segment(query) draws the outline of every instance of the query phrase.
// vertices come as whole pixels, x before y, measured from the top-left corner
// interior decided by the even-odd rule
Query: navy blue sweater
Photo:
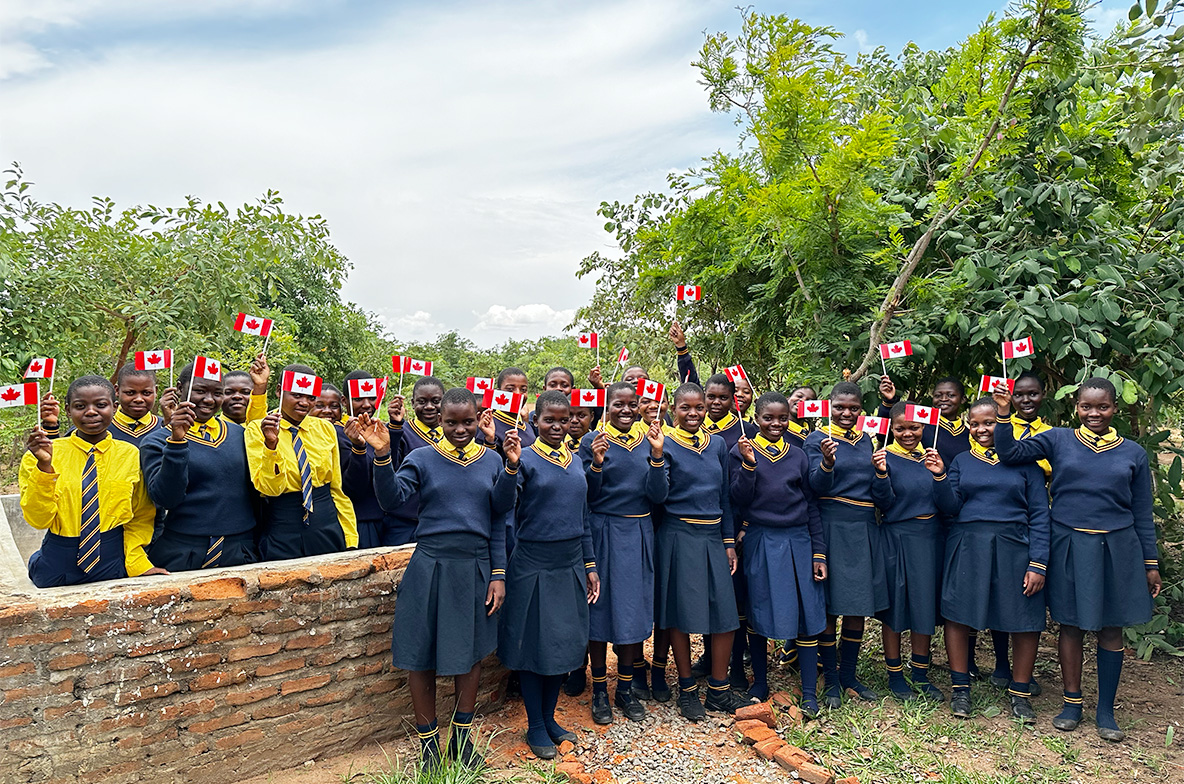
[[[837,432],[833,437],[837,444],[835,464],[832,468],[825,467],[822,458],[821,443],[828,435],[823,428],[814,431],[806,438],[804,450],[809,464],[811,486],[819,500],[837,500],[851,505],[870,508],[874,506],[871,489],[875,472],[870,458],[874,450],[872,438],[863,432],[853,432],[851,440]]]
[[[804,451],[782,439],[771,445],[760,439],[753,443],[756,461],[754,465],[744,462],[737,446],[731,450],[731,498],[734,509],[744,528],[759,526],[776,527],[807,527],[810,535],[813,559],[824,563],[826,550],[820,514],[809,480],[808,462]],[[776,449],[775,454],[769,447]]]
[[[936,499],[939,509],[953,524],[977,522],[1022,524],[1028,526],[1030,570],[1045,573],[1049,559],[1050,515],[1043,471],[1036,464],[1006,465],[989,449],[985,454],[973,448],[956,456],[945,480],[936,484]]]
[[[382,520],[385,514],[374,493],[373,471],[374,453],[373,448],[367,444],[362,447],[355,447],[344,432],[344,428],[339,423],[335,423],[338,438],[340,458],[342,465],[342,490],[353,504],[357,521],[375,521]]]
[[[599,432],[593,431],[585,435],[580,444],[579,457],[586,471],[589,507],[593,513],[616,516],[637,516],[649,514],[653,505],[662,503],[667,497],[669,485],[665,458],[657,461],[652,460],[650,446],[645,437],[648,427],[636,422],[627,435],[608,425],[604,425],[610,444],[600,467],[595,466],[591,445]]]
[[[944,474],[936,478],[915,454],[906,456],[889,449],[887,453],[887,474],[876,472],[872,485],[872,495],[875,503],[882,513],[882,523],[892,523],[915,519],[927,519],[935,517],[938,511],[935,496],[935,486],[946,479]]]
[[[788,442],[799,448],[804,449],[806,439],[811,431],[806,424],[790,421],[787,425],[783,438]]]
[[[256,526],[255,509],[258,494],[251,481],[247,461],[243,427],[219,416],[220,432],[216,440],[207,442],[189,433],[183,444],[169,441],[172,432],[157,428],[142,438],[140,445],[140,461],[149,496],[159,511],[166,510],[165,527],[182,534],[194,536],[226,536],[249,532]]]
[[[534,428],[528,425],[524,428],[518,426],[523,424],[523,419],[515,417],[511,414],[500,411],[493,411],[493,422],[495,430],[495,443],[485,443],[484,434],[479,430],[476,435],[476,440],[495,450],[504,457],[502,446],[506,434],[511,430],[517,429],[519,433],[521,444],[524,450],[532,444],[536,439]]]
[[[400,465],[412,451],[433,445],[431,430],[413,418],[402,421],[402,425],[389,425],[388,430],[391,436],[391,446],[395,466]],[[398,509],[386,510],[393,516],[401,520],[414,523],[417,519],[419,506],[418,497],[413,494]],[[443,429],[437,426],[436,440],[443,442]],[[373,449],[367,452],[372,462]]]
[[[953,423],[940,416],[938,425],[925,425],[922,440],[922,448],[931,448],[934,443],[934,430],[938,431],[936,448],[944,463],[948,469],[956,456],[969,450],[971,446],[969,431],[961,416]]]
[[[725,547],[735,547],[735,531],[731,507],[728,457],[723,440],[701,431],[697,432],[698,446],[694,445],[691,440],[678,436],[674,428],[668,428],[664,448],[664,456],[669,466],[669,490],[664,505],[664,514],[668,517],[697,521],[720,520],[722,537]]]
[[[517,479],[518,493],[516,511],[515,530],[517,541],[539,541],[552,542],[580,538],[586,571],[595,571],[596,567],[588,518],[586,500],[588,491],[582,463],[565,445],[553,450],[541,441],[534,441],[531,446],[523,449]]]
[[[440,445],[412,451],[395,472],[390,455],[374,460],[374,488],[376,497],[384,510],[396,510],[417,492],[419,499],[417,538],[433,534],[465,532],[478,534],[489,539],[493,579],[505,579],[506,556],[504,515],[515,507],[516,473],[504,467],[502,460],[495,452],[483,448],[464,463],[453,454],[445,453]],[[452,445],[445,440],[440,443],[452,452]]]
[[[1149,459],[1144,448],[1132,441],[1119,437],[1115,443],[1099,447],[1094,445],[1093,435],[1083,435],[1077,429],[1054,428],[1020,441],[1015,440],[1010,417],[1000,417],[995,432],[996,447],[1002,461],[1009,464],[1024,464],[1046,459],[1052,464],[1052,476],[1049,488],[1052,498],[1051,516],[1053,521],[1080,531],[1108,532],[1134,526],[1142,547],[1147,570],[1158,569],[1158,560]]]

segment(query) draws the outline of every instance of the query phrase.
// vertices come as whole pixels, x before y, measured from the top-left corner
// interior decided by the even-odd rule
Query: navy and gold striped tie
[[[82,476],[81,514],[80,537],[77,564],[84,572],[89,573],[98,565],[100,558],[100,528],[98,480],[95,456],[96,449],[92,447],[88,452]]]
[[[441,431],[437,428],[430,428],[428,432],[429,439],[434,443],[439,443],[442,437]]]
[[[219,536],[217,537],[210,537],[210,544],[207,553],[205,562],[202,564],[202,568],[217,566],[222,555],[222,549],[225,537]]]
[[[212,442],[212,436],[211,432],[212,428],[207,424],[202,424],[199,428],[199,434],[202,439],[207,442]]]
[[[300,472],[304,514],[306,522],[313,509],[312,485],[310,468],[302,440],[299,436],[299,427],[293,426],[288,428],[292,436],[292,444]]]
[[[1026,439],[1032,435],[1032,424],[1029,422],[1024,424],[1024,428],[1022,432],[1019,437],[1020,440]]]

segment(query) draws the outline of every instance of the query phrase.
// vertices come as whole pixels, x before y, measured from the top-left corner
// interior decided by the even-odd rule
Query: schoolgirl
[[[863,407],[860,388],[851,382],[838,382],[830,393],[830,424],[807,435],[804,449],[809,461],[811,487],[817,497],[828,563],[828,578],[825,583],[828,628],[819,636],[819,659],[822,664],[825,683],[823,698],[824,707],[839,708],[842,693],[850,690],[865,701],[878,701],[878,695],[857,679],[856,670],[867,618],[888,608],[889,598],[885,561],[872,495],[874,472],[871,460],[874,449],[872,438],[856,427]],[[843,617],[841,650],[836,650],[837,617]]]
[[[418,498],[416,547],[398,588],[392,631],[392,659],[394,666],[407,671],[424,767],[431,768],[442,764],[436,708],[436,676],[453,676],[457,695],[447,755],[469,767],[483,763],[470,738],[482,660],[497,648],[497,613],[505,598],[506,556],[502,516],[511,511],[515,503],[517,467],[504,466],[499,455],[474,442],[478,420],[476,402],[468,390],[454,387],[441,397],[439,428],[444,436],[427,447],[407,453],[397,471],[393,467],[390,429],[377,422],[365,428],[365,436],[374,453],[374,492],[382,508],[389,511],[399,510],[410,498]]]
[[[694,722],[706,717],[691,670],[690,637],[692,633],[710,635],[713,652],[706,708],[731,713],[748,702],[730,689],[727,677],[728,656],[739,622],[731,576],[737,564],[729,482],[729,468],[722,440],[702,430],[706,408],[704,391],[696,384],[683,384],[675,393],[672,411],[674,423],[663,446],[671,483],[664,506],[665,517],[656,534],[655,586],[657,625],[669,632],[679,676],[679,707],[681,715]]]
[[[336,552],[358,547],[358,535],[353,505],[343,491],[340,456],[336,430],[329,421],[309,415],[317,399],[309,394],[283,391],[280,408],[247,425],[245,435],[248,462],[254,487],[270,501],[266,504],[260,555],[265,560],[278,560]],[[283,371],[316,375],[312,369],[302,365],[288,365]]]
[[[500,452],[507,432],[519,430],[519,437],[523,447],[528,447],[535,439],[534,431],[529,425],[522,429],[523,419],[520,414],[497,410],[493,410],[479,431],[478,440],[486,446]],[[501,371],[496,379],[496,386],[500,390],[523,395],[524,405],[529,386],[526,372],[520,368],[508,367]]]
[[[40,549],[31,555],[28,566],[29,579],[39,588],[70,585],[167,572],[153,565],[143,549],[151,540],[155,510],[149,499],[140,470],[138,450],[128,442],[113,438],[109,429],[115,410],[115,390],[108,380],[98,376],[85,376],[70,383],[65,400],[66,413],[75,429],[68,436],[54,440],[38,427],[27,438],[27,453],[22,457],[18,481],[23,518],[34,528],[47,531]]]
[[[821,521],[809,478],[809,468],[805,453],[784,438],[789,418],[788,400],[778,392],[767,392],[756,402],[756,423],[760,431],[754,440],[743,436],[731,451],[731,498],[737,519],[743,520],[738,536],[744,547],[743,565],[748,589],[748,629],[754,679],[748,694],[764,701],[768,696],[767,657],[768,639],[796,640],[803,671],[811,676],[802,678],[803,710],[810,716],[819,712],[816,693],[817,637],[826,627],[825,594],[821,584],[826,578],[826,558]]]
[[[1064,691],[1064,707],[1052,723],[1059,730],[1074,731],[1082,718],[1081,676],[1085,631],[1097,632],[1098,702],[1095,721],[1100,738],[1118,742],[1125,737],[1114,716],[1114,703],[1123,663],[1122,627],[1150,621],[1153,601],[1162,588],[1158,562],[1149,461],[1144,447],[1119,435],[1110,425],[1117,411],[1115,386],[1107,379],[1092,378],[1080,385],[1075,408],[1082,425],[1077,429],[1055,428],[1023,440],[1014,439],[1011,396],[1004,391],[993,395],[999,407],[996,447],[1003,463],[1022,464],[1044,459],[1051,463],[1051,537],[1046,594],[1051,618],[1060,625],[1059,655]]]
[[[335,385],[324,383],[320,394],[315,400],[311,415],[325,419],[335,424],[344,424],[343,409],[343,397],[341,392]]]
[[[634,661],[642,658],[642,643],[650,636],[654,622],[654,533],[651,508],[667,499],[668,485],[663,449],[665,439],[660,423],[642,424],[638,415],[638,403],[634,385],[620,381],[610,386],[606,394],[606,418],[601,430],[584,435],[579,449],[588,484],[589,521],[601,579],[601,599],[590,608],[591,671],[593,682],[592,717],[597,724],[612,723],[613,715],[607,692],[607,645],[612,642],[618,661],[618,680],[613,703],[629,720],[638,721],[645,717],[645,710],[633,692]]]
[[[1010,635],[1016,662],[1011,670],[1017,682],[1009,684],[1012,715],[1026,723],[1034,723],[1035,715],[1028,699],[1040,632],[1045,628],[1044,582],[1049,550],[1049,508],[1043,473],[1034,465],[1007,466],[1000,461],[995,449],[996,403],[990,397],[973,402],[968,412],[968,428],[973,441],[970,450],[955,457],[945,481],[936,484],[938,506],[951,524],[946,541],[940,609],[945,620],[945,640],[953,687],[951,711],[962,719],[970,716],[969,636],[973,630],[987,628]]]
[[[799,386],[792,389],[787,396],[787,404],[789,408],[789,418],[786,424],[784,435],[788,442],[804,450],[805,441],[810,432],[807,420],[800,419],[797,415],[799,402],[817,399],[817,393],[813,387],[807,386]]]
[[[224,374],[222,378],[223,397],[221,413],[222,418],[244,427],[248,420],[248,412],[254,387],[250,374],[246,371],[236,370]]]
[[[193,363],[182,368],[177,381],[180,400],[171,416],[168,430],[157,430],[143,439],[140,448],[140,463],[149,496],[158,509],[167,511],[162,531],[146,551],[152,563],[172,572],[241,565],[259,561],[255,541],[257,493],[251,483],[243,428],[219,416],[223,398],[222,382],[193,377]]]
[[[556,744],[577,738],[555,722],[554,714],[564,677],[583,662],[588,643],[589,605],[598,601],[600,586],[586,511],[587,483],[582,464],[564,443],[569,422],[568,397],[556,389],[540,394],[535,409],[540,438],[524,449],[517,431],[509,431],[503,443],[509,471],[517,471],[518,494],[515,524],[517,542],[506,571],[506,599],[499,625],[498,657],[507,668],[517,671],[528,720],[527,743],[541,760],[557,757]]]
[[[944,700],[944,695],[928,680],[931,638],[936,628],[943,540],[935,497],[935,484],[945,480],[945,466],[937,450],[923,447],[922,440],[924,426],[905,417],[905,402],[897,402],[891,410],[893,442],[885,449],[877,450],[871,458],[876,472],[871,494],[882,515],[881,528],[890,597],[889,607],[877,615],[883,622],[883,644],[890,689],[897,698],[908,701],[918,695],[929,699]],[[904,678],[901,660],[901,634],[910,630],[912,689]]]
[[[396,463],[400,464],[412,451],[441,443],[444,438],[442,423],[442,402],[445,391],[442,381],[432,376],[425,376],[417,379],[412,389],[411,404],[414,417],[407,423],[405,415],[405,401],[402,395],[393,396],[387,406],[390,435]],[[384,509],[388,540],[404,543],[414,541],[419,503],[418,497],[411,495],[399,509]]]
[[[163,428],[161,417],[152,413],[157,398],[157,387],[155,371],[137,370],[132,362],[122,366],[117,375],[116,389],[118,408],[111,421],[110,431],[113,437],[139,447],[146,436],[155,431]]]

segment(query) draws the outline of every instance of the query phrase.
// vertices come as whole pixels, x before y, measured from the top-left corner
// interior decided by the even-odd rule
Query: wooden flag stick
[[[886,360],[881,351],[881,357],[883,372],[884,377],[888,377],[886,365]]]
[[[274,321],[271,330],[269,330],[268,334],[265,338],[265,343],[261,353],[265,359],[270,340],[271,335],[275,328]]]
[[[37,428],[41,429],[43,419],[42,416],[42,404],[40,390],[40,378],[37,381]]]
[[[191,376],[191,380],[189,389],[187,392],[186,403],[189,403],[191,398],[193,383],[193,376]],[[196,364],[198,356],[195,356],[194,366],[194,376],[196,373]]]

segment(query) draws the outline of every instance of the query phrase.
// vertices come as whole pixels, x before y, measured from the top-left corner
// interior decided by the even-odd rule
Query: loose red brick
[[[271,570],[260,573],[259,578],[259,585],[262,590],[275,590],[296,587],[303,584],[319,585],[322,581],[320,574],[308,568],[296,570]]]
[[[229,600],[236,599],[245,599],[247,595],[246,582],[242,577],[226,577],[190,585],[190,594],[195,601]]]
[[[285,696],[291,694],[310,690],[322,687],[328,684],[331,680],[331,675],[326,674],[307,677],[300,679],[289,680],[282,683],[280,688],[281,694]]]
[[[372,561],[368,558],[337,564],[325,564],[319,567],[319,573],[326,583],[344,580],[355,580],[368,575],[374,568]]]
[[[41,609],[39,605],[32,603],[10,605],[0,609],[0,628],[6,628],[21,625],[36,620],[41,614]]]
[[[160,709],[159,716],[161,721],[169,722],[177,719],[186,718],[207,714],[214,710],[218,704],[214,699],[206,698],[166,706]]]
[[[120,693],[115,700],[116,705],[122,706],[146,700],[164,697],[180,691],[181,685],[173,680],[152,686],[143,686],[134,690]]]
[[[232,706],[240,706],[256,702],[276,695],[280,692],[277,686],[268,686],[260,688],[244,691],[227,693],[224,698],[227,703]]]
[[[380,554],[375,556],[371,559],[371,563],[375,572],[395,571],[406,567],[410,560],[412,550],[408,549],[389,553]]]
[[[262,665],[257,668],[254,673],[256,677],[267,677],[288,672],[305,667],[304,659],[300,658],[295,658],[276,663]]]
[[[143,622],[136,620],[126,620],[126,621],[89,626],[87,630],[87,635],[92,638],[99,638],[107,636],[113,637],[142,632],[144,627]]]
[[[240,725],[245,723],[249,720],[247,715],[241,711],[237,711],[225,716],[192,723],[188,725],[187,729],[190,733],[197,734],[204,734]]]
[[[583,774],[585,771],[584,765],[577,761],[565,761],[558,763],[555,767],[556,771],[570,777],[574,774]]]
[[[331,633],[315,633],[301,634],[290,639],[284,644],[284,648],[288,650],[299,650],[322,647],[331,644],[335,636]]]
[[[275,619],[259,624],[256,628],[257,632],[264,635],[279,634],[284,634],[296,631],[306,625],[306,621],[299,618],[287,618],[283,619]]]
[[[811,762],[805,762],[797,769],[797,773],[800,779],[811,784],[834,784],[835,780],[833,774],[826,769]]]
[[[309,698],[301,702],[302,707],[316,707],[344,701],[352,697],[354,693],[354,689],[349,689],[319,694]]]
[[[754,745],[754,748],[761,757],[766,760],[772,760],[776,751],[781,748],[787,745],[785,741],[778,737],[774,737],[763,741]]]
[[[207,644],[244,638],[251,633],[251,627],[246,625],[230,628],[221,628],[204,631],[198,634],[196,641],[200,644]],[[231,609],[233,613],[233,606]]]
[[[227,662],[235,662],[255,658],[274,655],[280,651],[283,646],[283,642],[277,641],[278,642],[258,645],[242,646],[231,649],[227,655]]]
[[[758,743],[774,738],[778,738],[777,732],[762,724],[761,726],[749,728],[742,733],[743,742],[754,746]]]
[[[795,746],[787,744],[774,752],[774,761],[788,772],[794,772],[804,763],[811,762],[811,758],[802,750]]]
[[[258,720],[281,717],[298,712],[300,708],[298,704],[280,702],[275,704],[260,707],[254,710],[251,715],[252,720]]]
[[[126,605],[134,607],[155,607],[180,602],[182,597],[178,589],[162,587],[135,592],[125,600]]]
[[[743,735],[745,731],[754,727],[758,727],[767,728],[767,726],[763,721],[749,719],[745,720],[736,720],[733,726],[733,729]]]
[[[215,743],[216,748],[223,750],[235,749],[244,746],[262,742],[266,737],[264,731],[260,729],[248,729],[248,730],[229,736],[218,739]]]
[[[284,604],[278,599],[269,599],[271,600],[248,601],[236,602],[230,606],[230,613],[237,615],[245,615],[260,612],[269,612],[280,609]]]
[[[82,601],[76,604],[51,607],[46,609],[47,616],[52,619],[58,619],[99,614],[108,611],[110,600],[91,599]]]
[[[860,784],[858,777],[853,775],[837,780],[836,784]]]
[[[30,662],[24,662],[5,666],[0,666],[0,678],[14,677],[20,675],[29,674],[35,672],[35,666]]]
[[[736,721],[745,720],[757,720],[761,721],[771,728],[776,728],[776,721],[770,703],[763,702],[758,704],[745,706],[736,710],[735,715]]]
[[[166,665],[167,670],[178,673],[191,672],[200,669],[204,669],[222,663],[222,654],[208,653],[209,654],[198,654],[171,659]]]
[[[69,641],[73,638],[73,634],[72,630],[67,628],[52,632],[40,633],[12,636],[7,639],[7,646],[11,648],[30,645],[60,643]]]
[[[591,778],[593,784],[609,784],[615,780],[611,773],[608,769],[600,768],[592,773]]]
[[[80,653],[73,653],[60,656],[50,660],[46,666],[52,671],[60,671],[69,670],[89,664],[93,659],[86,654]]]
[[[799,707],[792,704],[777,710],[776,714],[781,723],[788,727],[799,727],[803,725],[804,721],[804,717]]]
[[[243,669],[233,671],[215,671],[204,674],[189,682],[189,691],[199,691],[240,684],[246,681],[248,675]]]

